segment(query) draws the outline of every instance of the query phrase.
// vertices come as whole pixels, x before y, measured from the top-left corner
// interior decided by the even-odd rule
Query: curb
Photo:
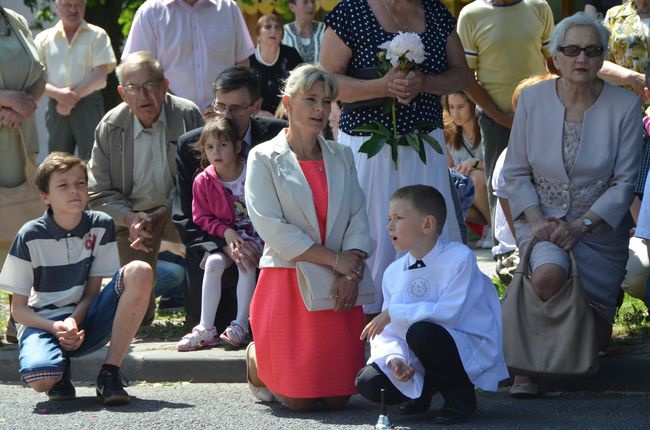
[[[229,383],[246,381],[245,370],[245,350],[226,351],[222,348],[215,348],[189,352],[178,352],[175,348],[176,342],[148,343],[133,344],[121,367],[122,372],[129,380],[155,382],[174,382],[187,381],[201,383],[212,382]],[[79,358],[72,358],[72,379],[76,381],[94,381],[105,358],[108,348],[105,347],[93,353]],[[7,382],[20,382],[17,345],[5,345],[0,348],[0,381]]]
[[[174,341],[166,343],[146,343],[134,344],[124,360],[122,371],[128,380],[154,382],[236,383],[246,383],[245,350],[225,351],[222,347],[181,353],[176,351]],[[541,383],[543,391],[548,392],[650,392],[650,349],[643,345],[614,347],[609,355],[601,359],[599,372],[594,375],[573,379],[545,380]],[[106,354],[106,347],[90,355],[72,359],[72,375],[74,381],[94,381]],[[6,345],[0,348],[0,381],[13,383],[20,382],[18,371],[18,353],[16,345]]]

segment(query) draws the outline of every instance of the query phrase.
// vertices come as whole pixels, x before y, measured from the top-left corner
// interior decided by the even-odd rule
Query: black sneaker
[[[71,377],[70,364],[69,359],[67,359],[67,366],[64,372],[60,381],[59,381],[49,390],[46,393],[50,401],[61,401],[72,400],[76,398],[76,391],[71,381]]]
[[[106,369],[102,369],[99,374],[96,381],[96,393],[98,400],[102,401],[104,405],[110,406],[119,405],[124,405],[130,403],[130,397],[123,387],[128,386],[129,382],[119,371],[114,372]]]

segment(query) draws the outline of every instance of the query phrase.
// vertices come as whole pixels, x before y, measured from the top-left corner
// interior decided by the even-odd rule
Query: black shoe
[[[119,371],[113,371],[102,369],[97,377],[96,386],[97,399],[102,401],[104,405],[110,406],[119,405],[124,405],[130,403],[130,397],[123,387],[128,386],[128,382]]]
[[[448,425],[466,422],[473,416],[477,409],[475,396],[473,392],[471,397],[455,399],[451,399],[445,402],[445,404],[436,417],[434,421],[435,424],[444,425]]]
[[[430,394],[424,394],[420,397],[416,399],[410,400],[399,405],[398,410],[401,415],[412,415],[425,413],[429,410],[431,402],[434,392]]]
[[[61,401],[72,400],[76,398],[76,391],[71,381],[70,363],[68,358],[67,360],[67,366],[62,376],[61,380],[54,384],[50,390],[46,391],[49,400],[54,401]]]

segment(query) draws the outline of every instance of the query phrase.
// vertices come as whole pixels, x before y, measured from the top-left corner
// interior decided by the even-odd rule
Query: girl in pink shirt
[[[247,214],[244,197],[244,184],[246,173],[246,165],[239,155],[243,144],[238,135],[236,126],[232,121],[222,117],[218,117],[206,123],[200,138],[195,147],[201,153],[201,165],[205,169],[194,179],[193,188],[192,217],[195,224],[211,235],[224,238],[227,243],[222,252],[206,253],[200,266],[205,270],[202,287],[201,322],[178,342],[177,347],[178,351],[188,351],[219,344],[220,340],[235,348],[248,342],[249,335],[248,324],[249,309],[255,285],[256,275],[255,270],[248,270],[238,262],[239,277],[237,287],[237,298],[238,308],[237,317],[219,337],[213,323],[221,295],[221,278],[226,268],[233,264],[233,253],[241,247],[253,247],[258,261],[264,243],[255,231]],[[257,261],[251,261],[257,267]]]

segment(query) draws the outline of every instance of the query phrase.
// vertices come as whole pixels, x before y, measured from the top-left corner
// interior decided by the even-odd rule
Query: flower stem
[[[396,100],[394,97],[392,100],[392,117],[393,133],[393,137],[396,142],[398,137],[396,123],[397,123],[396,116]]]

